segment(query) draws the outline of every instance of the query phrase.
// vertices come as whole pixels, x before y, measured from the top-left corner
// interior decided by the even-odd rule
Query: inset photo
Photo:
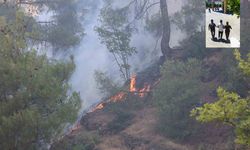
[[[240,0],[206,0],[206,28],[205,26],[206,32],[206,47],[209,48],[239,48],[240,46]]]

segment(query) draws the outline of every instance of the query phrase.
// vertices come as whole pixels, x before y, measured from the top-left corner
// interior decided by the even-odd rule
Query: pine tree
[[[0,149],[6,149],[11,150],[18,149],[22,150],[33,149],[44,149],[45,146],[50,143],[61,133],[67,123],[73,122],[76,119],[78,110],[80,106],[80,99],[78,94],[74,92],[71,92],[68,81],[75,67],[72,59],[64,62],[55,60],[48,59],[45,55],[38,55],[36,51],[29,47],[25,37],[33,31],[26,27],[26,15],[20,10],[16,11],[14,19],[6,19],[6,16],[1,16],[0,19],[0,65],[0,142]]]

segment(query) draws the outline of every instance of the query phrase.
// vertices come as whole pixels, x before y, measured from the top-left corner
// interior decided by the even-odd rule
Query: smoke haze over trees
[[[171,140],[190,149],[217,149],[236,148],[248,150],[249,142],[249,61],[247,55],[249,51],[250,24],[249,1],[243,0],[241,12],[235,12],[241,15],[241,49],[236,52],[236,60],[232,49],[205,49],[205,1],[199,0],[53,0],[0,0],[0,130],[0,149],[74,149],[92,149],[99,148],[111,137],[122,141],[120,145],[124,146],[128,149],[140,149],[144,144],[147,149],[171,149],[171,147],[163,147],[161,142]],[[138,134],[144,138],[136,137],[130,133],[145,132],[151,135]],[[201,125],[198,121],[204,122],[217,121],[210,124]],[[77,135],[71,134],[77,129],[83,131]],[[229,116],[219,116],[224,113],[228,108]],[[230,0],[230,6],[233,11],[232,3],[239,1]],[[90,123],[97,120],[102,123]],[[217,145],[217,141],[222,141],[221,145]],[[136,125],[140,126],[140,130],[136,129]],[[82,118],[86,113],[88,118]],[[217,129],[217,124],[223,127]],[[94,119],[90,119],[93,112]],[[63,143],[70,136],[70,140]],[[116,96],[121,99],[119,103]],[[221,136],[216,135],[216,130]]]

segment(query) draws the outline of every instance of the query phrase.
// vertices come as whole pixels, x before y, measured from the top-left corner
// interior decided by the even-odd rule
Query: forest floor
[[[206,28],[205,26],[206,32],[206,47],[209,48],[236,48],[240,47],[240,18],[237,17],[237,15],[225,14],[220,12],[216,12],[211,10],[211,12],[210,14],[207,8],[206,13]],[[224,20],[223,21],[224,26],[228,20],[229,24],[230,26],[231,24],[232,29],[230,33],[229,38],[230,42],[228,42],[225,40],[221,41],[217,40],[212,40],[211,33],[209,29],[208,30],[208,26],[211,21],[211,19],[213,19],[215,24],[219,26],[220,20]],[[215,37],[218,38],[218,28],[216,28]],[[223,35],[223,39],[226,39],[226,36],[224,31]]]

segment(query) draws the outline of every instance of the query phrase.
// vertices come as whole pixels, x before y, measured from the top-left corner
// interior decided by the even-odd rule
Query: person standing
[[[213,20],[214,19],[211,19],[211,23],[209,25],[209,29],[211,33],[212,37],[212,39],[215,39],[215,29],[216,25]]]
[[[222,39],[224,27],[223,22],[224,21],[220,20],[220,23],[217,27],[219,28],[218,37],[220,39]]]
[[[229,22],[226,22],[226,25],[223,27],[225,28],[226,40],[229,41],[230,30],[233,28],[229,25]]]

